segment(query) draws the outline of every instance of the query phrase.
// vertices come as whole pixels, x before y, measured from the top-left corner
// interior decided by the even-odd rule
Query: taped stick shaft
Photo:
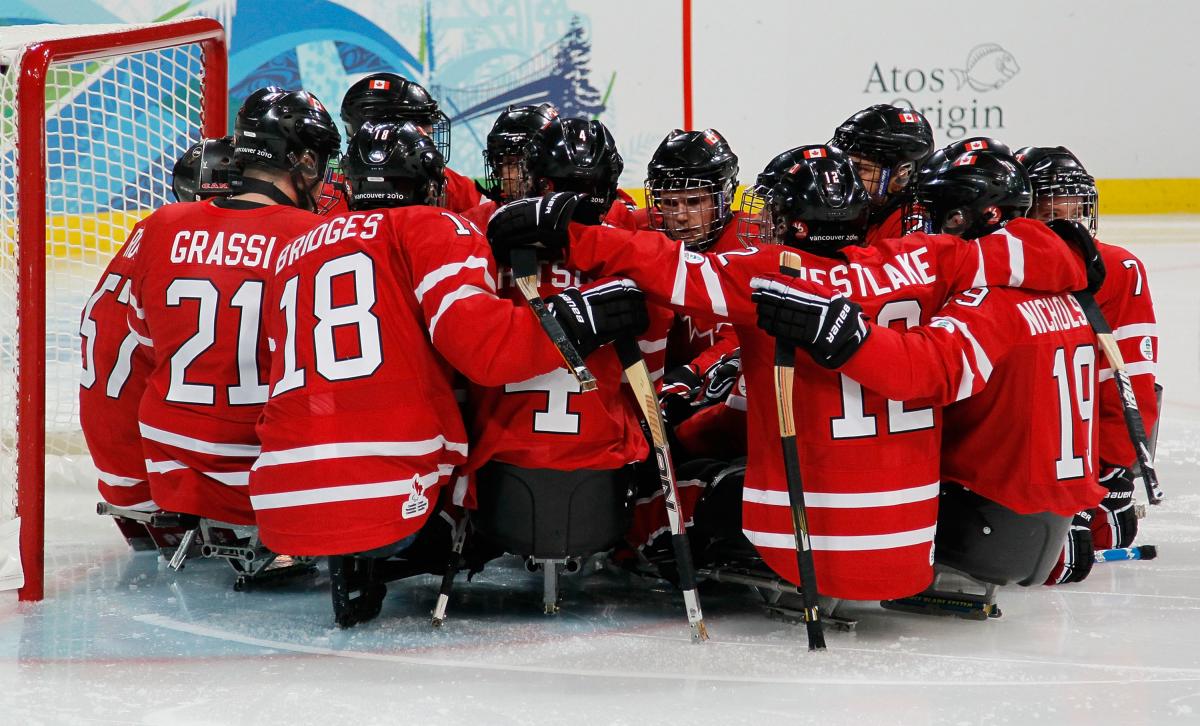
[[[651,441],[664,499],[685,607],[694,642],[703,642],[708,636],[696,587],[696,580],[690,545],[679,509],[679,495],[666,433],[666,429],[649,372],[635,340],[625,337],[615,342],[616,351],[643,416],[651,433]]]
[[[775,352],[775,389],[780,437],[796,546],[797,564],[809,646],[809,650],[822,650],[826,648],[823,629],[820,624],[819,603],[815,567],[809,534],[798,452],[795,435],[795,423],[793,406],[795,351],[787,342],[777,340]],[[793,252],[785,251],[780,254],[780,272],[795,276],[800,265],[799,257]]]
[[[1148,502],[1153,505],[1160,504],[1163,498],[1149,448],[1149,441],[1123,357],[1110,327],[1090,292],[1075,292],[1074,296],[1081,306],[1096,335],[1097,341],[1113,369],[1114,377],[1122,407],[1127,430],[1137,458],[1145,486]]]
[[[573,343],[540,296],[537,281],[537,263],[536,252],[531,249],[518,248],[511,251],[511,265],[515,284],[537,317],[543,329],[562,357],[571,373],[578,381],[583,392],[596,390],[597,385],[596,380]]]

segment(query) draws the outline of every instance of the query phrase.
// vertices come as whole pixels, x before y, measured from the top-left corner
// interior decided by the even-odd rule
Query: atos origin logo
[[[876,62],[871,66],[863,93],[888,96],[888,102],[897,106],[915,109],[925,115],[931,125],[952,140],[978,134],[985,130],[1003,129],[1005,108],[999,102],[1000,91],[1020,73],[1021,68],[1013,54],[997,43],[982,43],[970,49],[961,63],[923,67],[905,67]],[[982,104],[977,96],[989,94]]]

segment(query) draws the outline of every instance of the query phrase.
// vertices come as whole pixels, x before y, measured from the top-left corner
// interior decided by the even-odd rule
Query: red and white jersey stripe
[[[555,371],[563,363],[528,307],[497,296],[496,270],[486,240],[469,221],[442,209],[419,206],[351,213],[332,218],[281,246],[266,290],[265,329],[273,347],[269,380],[271,396],[256,427],[263,446],[250,475],[250,491],[264,543],[276,551],[300,555],[344,554],[378,548],[412,535],[426,522],[441,487],[467,459],[467,437],[454,391],[456,370],[477,383],[492,385]]]
[[[929,584],[939,478],[940,412],[929,406],[887,400],[847,376],[819,367],[802,351],[797,357],[794,409],[804,487],[816,497],[808,515],[821,593],[849,599],[883,599],[915,593]],[[571,225],[569,264],[588,274],[625,276],[634,280],[652,302],[669,305],[679,311],[725,318],[734,324],[739,339],[747,388],[748,465],[745,480],[749,497],[743,504],[743,529],[770,567],[793,583],[798,581],[790,510],[781,501],[786,491],[773,384],[774,341],[757,327],[749,280],[779,271],[780,248],[766,247],[711,254],[689,252],[658,234]],[[951,294],[981,284],[1016,284],[1049,291],[1080,288],[1084,283],[1082,267],[1054,234],[1036,221],[1014,220],[1004,232],[971,243],[950,237],[915,234],[866,248],[845,248],[837,260],[802,253],[801,277],[853,296],[878,323],[910,328],[928,322]],[[1026,268],[1024,258],[1036,257],[1040,264]]]

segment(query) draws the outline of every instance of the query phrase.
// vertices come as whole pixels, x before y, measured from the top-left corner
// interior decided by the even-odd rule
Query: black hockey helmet
[[[234,148],[232,135],[213,139],[203,139],[187,149],[174,165],[172,172],[172,191],[177,201],[184,202],[199,201],[211,197],[228,196],[233,193],[233,180],[239,175],[238,168],[234,161]]]
[[[349,208],[356,211],[379,208],[418,205],[443,206],[445,162],[432,140],[422,127],[411,122],[400,124],[393,122],[368,123],[362,125],[350,141],[342,162]]]
[[[893,179],[900,180],[901,189],[906,188],[915,177],[920,163],[934,151],[932,128],[925,116],[917,111],[886,104],[876,104],[854,114],[837,128],[830,143],[855,159],[856,168],[876,205],[881,205],[891,200],[892,196],[887,192]]]
[[[301,208],[317,209],[319,205],[316,196],[325,177],[330,159],[339,151],[341,138],[332,118],[318,98],[307,91],[288,91],[275,87],[267,87],[250,94],[235,117],[234,159],[244,170],[256,167],[287,172],[297,193]],[[235,193],[250,191],[248,183],[235,179],[233,185]]]
[[[534,183],[534,194],[542,194],[552,191],[567,191],[587,194],[575,209],[574,218],[587,224],[598,224],[616,199],[617,185],[624,163],[611,133],[601,121],[582,118],[558,118],[533,137],[525,147],[524,158],[525,169]]]
[[[924,174],[943,166],[966,153],[983,152],[991,152],[1009,156],[1013,155],[1011,149],[1005,144],[991,137],[972,137],[957,141],[935,151],[929,155],[922,165],[920,174]]]
[[[869,197],[847,155],[838,149],[825,145],[798,147],[775,157],[758,177],[756,185],[743,193],[741,207],[745,215],[739,222],[739,236],[745,245],[784,244],[827,257],[836,257],[843,247],[862,244],[865,238],[869,214]]]
[[[1021,165],[1009,154],[992,151],[979,151],[966,153],[944,161],[936,168],[926,168],[921,174],[916,191],[916,200],[928,213],[932,232],[951,234],[967,239],[975,239],[993,231],[1011,219],[1025,215],[1033,197],[1029,179]]]
[[[499,115],[486,139],[486,147],[483,153],[489,194],[493,199],[503,202],[525,197],[532,194],[532,181],[522,174],[524,151],[526,145],[534,135],[548,127],[558,115],[556,107],[548,102],[539,105],[509,106]]]
[[[737,186],[738,158],[722,135],[714,129],[699,131],[684,131],[676,129],[668,134],[655,151],[649,163],[645,183],[646,201],[650,214],[650,226],[677,240],[683,241],[689,249],[704,250],[717,240],[732,217],[731,207]]]
[[[428,91],[420,84],[393,73],[381,72],[368,75],[353,84],[343,98],[341,106],[341,117],[345,124],[347,136],[353,136],[364,122],[376,123],[385,121],[401,123],[409,121],[427,129],[444,160],[450,157],[450,122]]]
[[[1072,152],[1063,146],[1051,147],[1035,147],[1029,146],[1018,150],[1015,157],[1029,175],[1033,192],[1033,204],[1029,214],[1043,222],[1058,218],[1072,219],[1084,223],[1094,237],[1097,230],[1097,191],[1095,180]]]

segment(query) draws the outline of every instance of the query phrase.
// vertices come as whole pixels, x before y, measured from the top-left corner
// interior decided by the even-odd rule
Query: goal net
[[[22,585],[21,599],[42,599],[43,516],[46,482],[95,487],[95,478],[79,424],[78,391],[81,366],[80,313],[105,267],[134,224],[158,207],[171,202],[171,167],[184,150],[203,136],[225,135],[226,56],[224,30],[214,19],[194,18],[150,25],[41,25],[0,28],[0,589]]]

